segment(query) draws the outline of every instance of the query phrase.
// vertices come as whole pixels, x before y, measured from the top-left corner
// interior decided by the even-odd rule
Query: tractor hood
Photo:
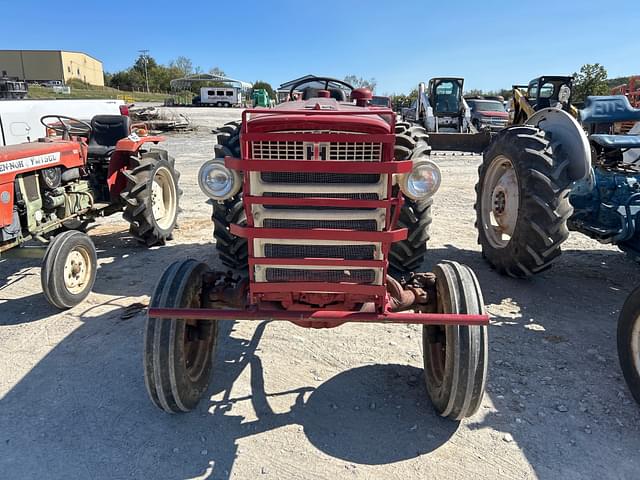
[[[248,121],[248,127],[250,132],[267,132],[311,130],[325,130],[346,132],[377,133],[384,134],[393,133],[391,125],[393,119],[391,113],[374,115],[369,112],[380,110],[379,108],[360,107],[350,103],[340,102],[332,98],[313,98],[306,100],[285,102],[272,109],[265,109],[265,113],[253,113]],[[342,115],[338,112],[355,112],[350,115]],[[331,112],[337,112],[333,116]],[[363,115],[357,115],[360,111]]]
[[[2,184],[6,180],[12,180],[15,175],[21,173],[57,165],[62,165],[67,168],[79,166],[83,164],[80,145],[76,142],[70,141],[54,141],[52,142],[36,142],[0,147],[0,175],[4,175],[0,179]]]

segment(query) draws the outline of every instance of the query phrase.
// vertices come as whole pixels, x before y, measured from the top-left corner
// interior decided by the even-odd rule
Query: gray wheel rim
[[[508,157],[501,155],[495,157],[487,169],[483,183],[480,198],[481,226],[490,245],[497,249],[505,248],[509,243],[514,233],[517,224],[520,201],[518,181],[513,163]]]

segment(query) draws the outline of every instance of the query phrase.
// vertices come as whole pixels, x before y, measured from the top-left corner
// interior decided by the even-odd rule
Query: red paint
[[[489,111],[480,111],[482,112],[477,112],[482,116],[487,117],[491,117],[508,118],[508,114],[507,112]]]
[[[245,160],[229,157],[225,157],[225,165],[232,170],[245,171],[276,172],[302,172],[325,173],[382,174],[407,173],[411,171],[413,164],[411,160],[391,162],[324,161],[302,160]]]
[[[249,239],[260,238],[323,240],[358,241],[391,243],[407,239],[407,229],[405,228],[387,231],[377,231],[373,232],[365,231],[326,229],[275,229],[252,227],[244,227],[237,224],[231,224],[230,229],[231,233],[237,236]]]
[[[241,320],[268,321],[272,320],[289,321],[307,327],[329,328],[349,322],[384,323],[447,325],[476,325],[483,326],[489,324],[489,315],[450,314],[440,313],[420,313],[398,312],[375,313],[329,310],[313,310],[305,311],[249,309],[244,310],[206,309],[192,308],[188,309],[172,308],[149,308],[149,317],[156,318],[194,320]]]

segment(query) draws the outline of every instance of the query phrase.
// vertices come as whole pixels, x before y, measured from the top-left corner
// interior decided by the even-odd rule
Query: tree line
[[[148,90],[154,92],[167,92],[171,90],[170,81],[194,74],[205,73],[200,66],[194,66],[192,60],[184,56],[180,56],[170,61],[167,65],[159,64],[152,56],[141,54],[136,60],[132,66],[123,70],[111,73],[104,73],[105,85],[111,87],[127,91],[146,91],[148,82]],[[201,87],[210,86],[224,86],[225,82],[215,81],[198,81],[191,83],[190,90],[194,93],[199,93]],[[271,86],[266,82],[259,80],[254,83],[254,88],[265,88],[273,98],[274,92]],[[218,65],[209,69],[207,73],[225,77],[226,73]]]

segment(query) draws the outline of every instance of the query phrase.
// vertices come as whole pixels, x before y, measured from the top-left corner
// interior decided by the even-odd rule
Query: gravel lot
[[[211,240],[210,210],[195,178],[200,164],[212,156],[215,139],[209,129],[241,116],[239,109],[182,109],[200,128],[197,132],[169,135],[165,144],[182,173],[183,213],[173,243],[146,251],[129,238],[126,223],[116,216],[103,220],[91,232],[99,251],[100,267],[94,293],[82,304],[67,312],[56,312],[41,295],[39,260],[11,259],[0,262],[0,348],[0,478],[104,479],[259,478],[299,479],[372,478],[388,479],[427,478],[540,478],[544,479],[637,478],[640,471],[640,410],[627,391],[617,362],[615,331],[618,312],[629,292],[640,283],[640,268],[617,250],[573,233],[558,263],[550,270],[526,282],[497,276],[482,260],[476,240],[473,207],[478,156],[443,156],[439,160],[445,178],[436,199],[433,232],[426,269],[444,258],[468,263],[478,274],[491,318],[489,383],[482,408],[474,417],[457,424],[434,415],[422,381],[420,331],[418,326],[350,325],[328,330],[306,330],[287,323],[227,322],[220,337],[209,399],[188,415],[169,416],[156,409],[147,398],[142,375],[142,333],[145,317],[138,304],[145,304],[162,270],[174,260],[191,257],[217,264]]]

